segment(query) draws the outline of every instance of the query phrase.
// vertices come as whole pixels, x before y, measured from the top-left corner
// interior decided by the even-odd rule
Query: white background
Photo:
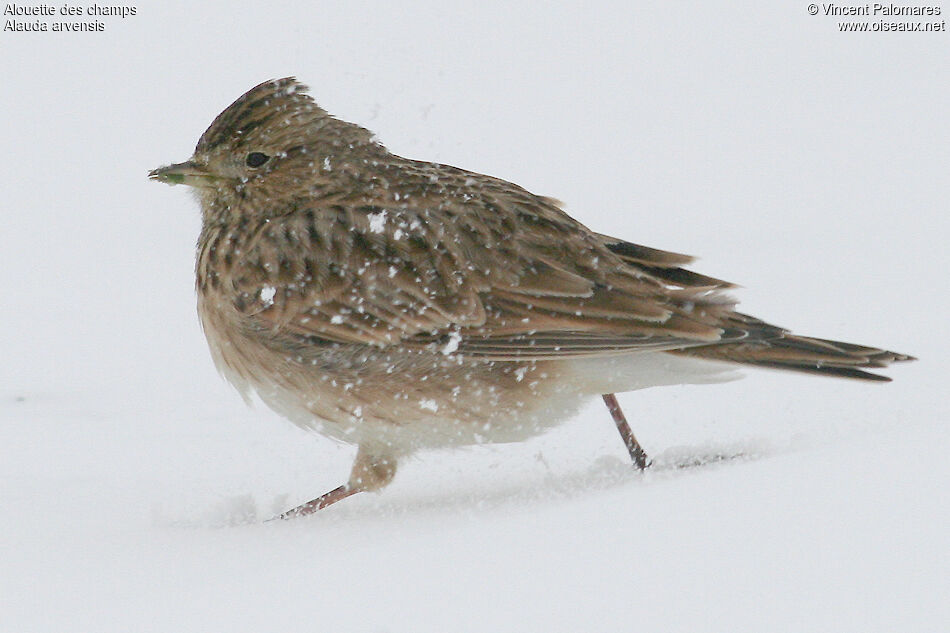
[[[948,354],[950,33],[839,33],[835,18],[808,15],[805,2],[655,3],[449,3],[144,2],[134,18],[106,18],[100,33],[0,33],[2,141],[0,185],[0,631],[750,631],[938,631],[948,623]],[[566,202],[571,213],[593,229],[641,243],[702,256],[696,270],[742,284],[742,310],[806,334],[881,346],[921,357],[889,372],[896,382],[884,385],[751,371],[744,381],[714,386],[665,388],[620,396],[634,429],[658,465],[646,475],[634,474],[604,407],[592,406],[568,424],[527,444],[421,454],[379,495],[359,495],[311,519],[265,524],[263,518],[343,483],[355,450],[300,431],[260,406],[249,410],[213,370],[194,312],[192,257],[200,219],[188,192],[147,181],[149,168],[186,159],[212,117],[261,80],[294,74],[306,82],[323,108],[374,130],[393,152],[493,174]],[[684,470],[675,464],[720,454],[737,458]]]

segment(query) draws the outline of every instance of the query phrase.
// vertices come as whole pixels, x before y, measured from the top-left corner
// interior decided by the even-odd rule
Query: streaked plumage
[[[718,380],[735,363],[873,380],[888,380],[864,370],[911,357],[883,350],[799,336],[735,311],[735,301],[724,292],[731,284],[684,269],[693,259],[594,233],[565,213],[558,202],[499,179],[445,165],[410,160],[389,153],[366,129],[332,118],[305,94],[305,87],[290,78],[259,84],[220,114],[202,136],[190,161],[153,171],[152,178],[196,186],[203,214],[196,269],[200,317],[218,368],[246,395],[255,390],[266,403],[298,424],[361,447],[352,477],[327,503],[357,491],[380,488],[392,478],[398,458],[421,448],[526,439],[570,415],[585,397],[661,384]]]

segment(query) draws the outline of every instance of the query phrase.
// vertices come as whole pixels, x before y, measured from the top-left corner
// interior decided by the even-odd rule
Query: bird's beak
[[[191,160],[186,162],[164,166],[150,171],[148,176],[152,180],[163,182],[170,185],[183,184],[196,187],[212,187],[216,178],[204,167]]]

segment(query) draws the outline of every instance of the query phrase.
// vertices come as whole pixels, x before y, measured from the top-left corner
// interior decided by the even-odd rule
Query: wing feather
[[[720,292],[731,284],[680,268],[691,260],[688,256],[652,249],[592,233],[548,200],[503,181],[442,166],[436,179],[426,172],[425,164],[414,164],[389,180],[391,197],[348,204],[344,196],[267,221],[248,245],[232,285],[234,306],[256,327],[296,341],[313,336],[337,342],[382,346],[398,344],[421,349],[442,343],[448,335],[459,337],[457,353],[498,360],[595,355],[675,349],[743,338],[745,329],[727,322],[735,303]]]

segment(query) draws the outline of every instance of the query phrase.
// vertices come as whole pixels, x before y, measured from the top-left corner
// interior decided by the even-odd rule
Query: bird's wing
[[[721,292],[731,285],[681,268],[690,258],[595,234],[568,216],[550,199],[538,197],[503,181],[458,170],[459,177],[422,186],[387,189],[387,198],[359,205],[340,198],[275,219],[262,227],[248,248],[233,283],[234,304],[256,328],[299,342],[314,340],[434,349],[494,360],[535,359],[613,354],[641,350],[664,350],[743,339],[749,332],[728,320],[735,303]]]

